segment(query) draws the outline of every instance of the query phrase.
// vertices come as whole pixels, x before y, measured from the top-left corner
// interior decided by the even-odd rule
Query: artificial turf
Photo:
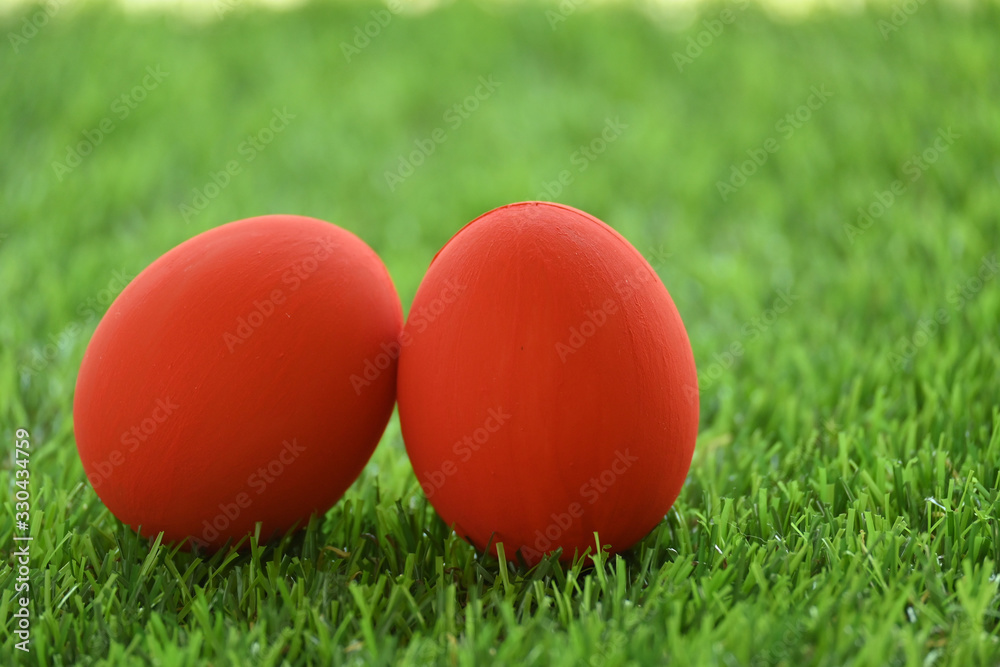
[[[223,21],[50,2],[51,18],[31,32],[37,6],[0,14],[0,205],[0,412],[4,439],[0,486],[0,664],[66,665],[516,664],[521,665],[980,665],[1000,663],[998,486],[1000,482],[1000,275],[1000,121],[997,52],[1000,11],[995,3],[899,3],[784,19],[742,2],[703,5],[695,17],[650,6],[460,3],[424,12],[387,13],[381,5],[311,6],[271,14],[234,2],[215,2]],[[253,215],[286,211],[329,220],[361,235],[386,261],[406,309],[433,254],[469,219],[502,203],[537,198],[561,201],[595,214],[622,232],[655,266],[684,317],[699,367],[701,431],[687,484],[665,519],[635,550],[563,565],[551,558],[529,570],[475,552],[436,517],[412,475],[395,416],[367,469],[341,502],[297,535],[204,559],[131,533],[104,508],[84,476],[74,445],[71,406],[77,370],[91,332],[122,285],[168,249],[206,228]],[[30,653],[16,650],[17,582],[14,433],[30,431]],[[440,127],[446,137],[416,164],[408,156]],[[288,122],[265,144],[258,137],[277,112]],[[459,111],[484,77],[496,85]],[[612,123],[602,150],[590,145]]]

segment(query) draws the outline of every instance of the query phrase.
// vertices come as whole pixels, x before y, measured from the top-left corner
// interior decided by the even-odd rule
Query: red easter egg
[[[403,437],[419,483],[441,518],[480,549],[501,541],[509,557],[519,550],[529,565],[560,546],[565,560],[595,545],[594,532],[614,551],[626,550],[650,532],[663,518],[679,494],[692,460],[698,425],[697,373],[686,329],[666,288],[643,256],[611,227],[582,211],[553,203],[523,202],[492,210],[465,226],[438,252],[419,288],[402,335],[397,397]]]
[[[402,327],[402,308],[387,270],[372,249],[350,232],[317,219],[287,215],[272,215],[241,220],[204,232],[167,252],[138,275],[111,305],[90,341],[80,369],[74,402],[74,431],[85,472],[104,504],[122,521],[150,537],[162,531],[167,541],[191,538],[193,543],[214,547],[245,536],[261,521],[263,539],[305,523],[311,514],[328,510],[359,475],[383,433],[394,406],[396,373],[395,358],[384,349],[396,343]]]

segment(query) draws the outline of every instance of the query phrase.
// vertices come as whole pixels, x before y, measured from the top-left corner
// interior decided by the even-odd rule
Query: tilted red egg
[[[594,532],[613,551],[626,550],[650,532],[663,518],[679,494],[692,460],[698,425],[697,377],[692,351],[682,320],[663,283],[642,255],[611,227],[582,211],[553,203],[525,202],[492,210],[465,226],[436,255],[416,295],[402,336],[397,393],[403,437],[419,483],[444,521],[482,550],[501,541],[509,558],[519,550],[529,564],[559,547],[564,560],[595,546]]]
[[[321,220],[289,215],[272,215],[237,221],[200,234],[166,253],[141,272],[112,304],[95,331],[81,365],[74,402],[74,429],[83,468],[102,501],[120,520],[150,536],[162,531],[169,541],[191,538],[193,543],[215,547],[251,532],[259,520],[265,538],[305,523],[311,514],[329,509],[359,475],[384,431],[395,401],[395,355],[389,354],[402,329],[402,308],[387,270],[374,252],[352,233]]]

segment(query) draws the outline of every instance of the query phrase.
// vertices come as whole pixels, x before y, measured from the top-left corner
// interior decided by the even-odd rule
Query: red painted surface
[[[276,214],[243,220],[210,230],[170,250],[144,270],[111,305],[88,346],[77,381],[74,408],[74,429],[83,466],[102,501],[119,519],[149,536],[163,530],[168,541],[192,537],[213,546],[246,535],[259,520],[266,538],[331,507],[357,477],[373,451],[390,416],[395,398],[396,362],[382,350],[396,341],[403,323],[400,302],[384,265],[367,245],[351,233],[318,219]],[[366,360],[386,366],[365,376]]]
[[[697,377],[691,348],[683,323],[664,285],[640,253],[612,228],[586,213],[558,204],[527,202],[503,207],[483,215],[459,231],[435,257],[417,293],[404,332],[398,382],[398,399],[403,436],[419,482],[442,518],[482,550],[491,538],[503,544],[509,557],[519,549],[530,564],[543,553],[562,546],[566,560],[594,544],[594,530],[614,552],[629,548],[654,528],[676,500],[690,466],[698,427]]]

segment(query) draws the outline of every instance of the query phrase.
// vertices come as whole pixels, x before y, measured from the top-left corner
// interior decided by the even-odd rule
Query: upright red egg
[[[692,459],[698,424],[697,376],[692,351],[683,323],[667,290],[642,255],[611,227],[582,211],[556,204],[524,201],[488,212],[459,231],[436,256],[418,290],[402,335],[397,397],[404,440],[419,483],[443,519],[480,548],[502,541],[509,556],[519,550],[529,563],[561,546],[564,559],[595,545],[594,532],[616,552],[631,547],[662,520],[680,492]]]
[[[384,350],[395,343],[403,326],[400,302],[384,264],[364,242],[347,231],[318,219],[274,214],[235,222],[202,233],[164,254],[135,278],[112,304],[90,340],[79,374],[74,403],[74,431],[85,472],[104,503],[119,519],[149,536],[163,531],[167,540],[190,539],[211,547],[248,534],[260,520],[265,537],[286,530],[331,507],[357,477],[380,439],[395,400],[396,362]]]

